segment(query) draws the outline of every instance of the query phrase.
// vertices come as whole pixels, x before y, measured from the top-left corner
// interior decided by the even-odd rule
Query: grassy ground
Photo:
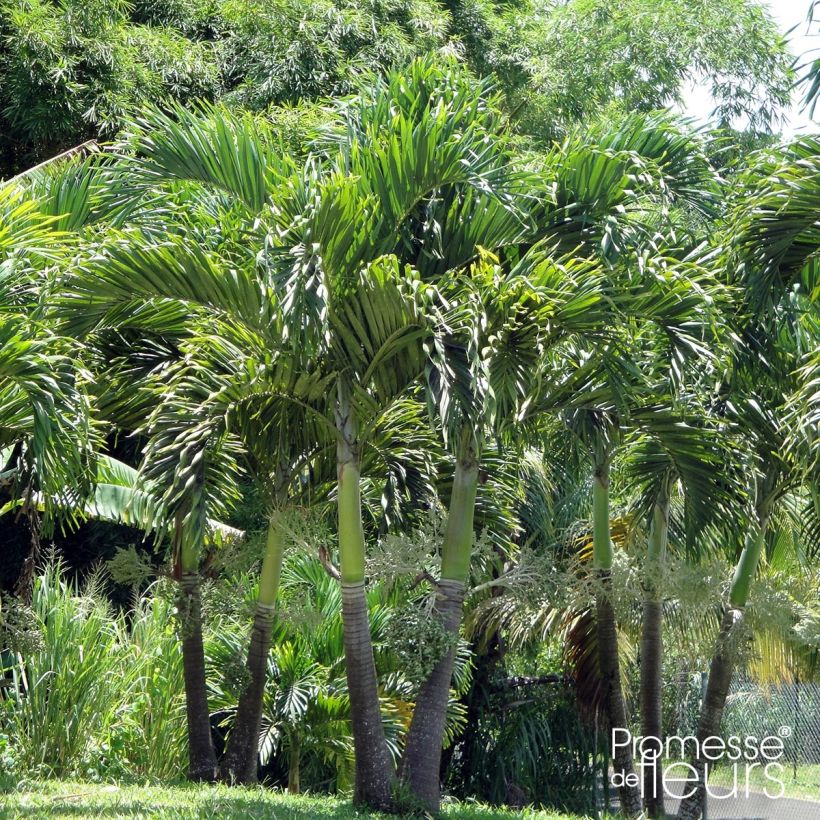
[[[784,797],[788,798],[817,800],[820,793],[820,765],[797,766],[796,774],[791,766],[784,764],[784,771],[779,774],[772,772],[784,785]],[[776,793],[779,788],[777,784],[767,779],[761,768],[756,767],[749,772],[749,790],[762,792],[765,786],[772,793]],[[731,768],[716,768],[709,774],[709,782],[717,786],[733,787],[734,774]],[[743,764],[739,768],[737,787],[742,791],[745,787],[744,779],[745,773]]]
[[[225,818],[292,820],[312,818],[339,820],[354,818],[383,818],[387,816],[353,810],[349,802],[332,798],[289,795],[261,788],[248,789],[211,786],[182,785],[169,787],[95,784],[55,781],[39,781],[23,784],[15,789],[0,795],[0,818],[88,818],[111,817],[144,818]],[[511,812],[469,803],[445,804],[442,816],[456,820],[510,820],[514,818],[528,818],[532,820],[581,820],[567,815],[533,811]]]

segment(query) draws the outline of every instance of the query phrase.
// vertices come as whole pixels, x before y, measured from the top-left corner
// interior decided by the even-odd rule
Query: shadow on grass
[[[35,798],[27,800],[21,795],[17,800],[0,800],[0,817],[68,818],[72,817],[197,818],[275,818],[279,820],[302,820],[306,818],[334,818],[338,820],[370,816],[362,812],[358,813],[347,805],[316,800],[303,807],[291,807],[260,798],[239,795],[230,799],[200,799],[185,805],[168,801],[125,797],[112,800],[99,800],[90,795],[77,794]]]
[[[65,784],[55,794],[51,784],[31,784],[26,791],[13,791],[0,796],[0,818],[105,818],[109,817],[128,818],[236,818],[290,820],[313,818],[332,820],[352,820],[356,818],[385,818],[389,816],[355,809],[351,804],[336,799],[307,796],[293,797],[282,793],[234,790],[217,787],[213,790],[200,786],[161,788],[101,786],[88,787],[83,784]],[[478,805],[458,804],[445,807],[443,816],[449,820],[501,820],[517,816],[512,813]],[[555,815],[532,813],[534,817],[551,817]]]

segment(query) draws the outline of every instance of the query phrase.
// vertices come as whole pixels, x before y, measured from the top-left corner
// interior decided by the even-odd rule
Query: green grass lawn
[[[798,766],[796,772],[789,764],[784,764],[784,771],[778,777],[783,783],[785,791],[783,796],[788,798],[817,800],[820,793],[820,765],[812,765]],[[762,791],[767,786],[770,792],[777,792],[777,784],[767,780],[760,767],[750,770],[749,777],[749,788],[753,791]],[[732,787],[734,775],[731,768],[716,768],[710,773],[709,782],[717,786]],[[742,779],[746,776],[742,764],[739,768],[738,790],[742,790],[746,786]]]
[[[354,810],[348,801],[325,797],[293,796],[263,788],[234,788],[194,785],[158,786],[112,785],[56,781],[38,781],[24,784],[0,795],[0,818],[87,818],[110,817],[145,818],[273,818],[280,820],[311,818],[332,818],[338,820],[353,818],[384,818],[388,816]],[[580,820],[571,816],[542,811],[507,811],[469,803],[448,803],[443,807],[443,816],[455,820],[486,820],[518,818],[530,818],[534,820]]]

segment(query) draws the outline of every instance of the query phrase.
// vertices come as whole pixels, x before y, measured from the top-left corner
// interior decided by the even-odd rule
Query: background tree
[[[437,52],[460,58],[479,76],[490,76],[504,93],[507,109],[523,131],[547,144],[581,120],[656,108],[675,102],[689,80],[708,82],[717,104],[716,119],[724,125],[739,114],[749,117],[753,129],[765,129],[776,120],[778,107],[786,103],[791,80],[788,53],[764,7],[750,0],[734,0],[729,4],[705,0],[684,7],[675,2],[614,4],[608,0],[579,0],[565,4],[526,0],[500,7],[483,0],[365,2],[361,0],[263,3],[258,0],[127,2],[117,0],[5,1],[0,4],[0,36],[5,44],[0,61],[0,173],[6,176],[88,139],[110,139],[144,105],[221,99],[234,108],[264,111],[274,105],[295,105],[319,117],[312,100],[354,92],[362,81],[408,63],[413,57]],[[702,36],[704,26],[715,35]]]
[[[81,366],[76,346],[58,333],[44,312],[39,285],[46,273],[67,254],[66,236],[52,228],[50,220],[16,186],[2,186],[0,192],[0,309],[3,313],[0,382],[0,404],[2,411],[0,441],[5,482],[10,486],[12,505],[27,514],[31,531],[31,547],[16,585],[18,594],[29,598],[35,563],[39,560],[38,549],[40,534],[52,534],[56,522],[73,522],[92,489],[98,433],[92,421],[88,392],[90,375]]]

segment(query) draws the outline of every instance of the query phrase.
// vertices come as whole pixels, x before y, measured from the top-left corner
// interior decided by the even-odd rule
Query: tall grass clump
[[[132,615],[129,649],[132,663],[141,669],[130,702],[123,705],[122,723],[124,735],[121,751],[129,762],[133,775],[164,780],[174,779],[183,775],[187,764],[187,742],[182,655],[175,617],[173,590],[164,588],[166,582],[158,582],[136,601]]]
[[[35,581],[31,606],[42,637],[31,651],[12,653],[6,699],[0,714],[0,729],[13,745],[15,765],[26,773],[41,776],[99,778],[132,776],[163,779],[181,776],[185,765],[185,727],[181,656],[175,631],[172,603],[157,585],[137,600],[129,614],[116,613],[104,595],[99,576],[93,576],[81,587],[65,579],[61,564],[57,561],[48,564]]]

